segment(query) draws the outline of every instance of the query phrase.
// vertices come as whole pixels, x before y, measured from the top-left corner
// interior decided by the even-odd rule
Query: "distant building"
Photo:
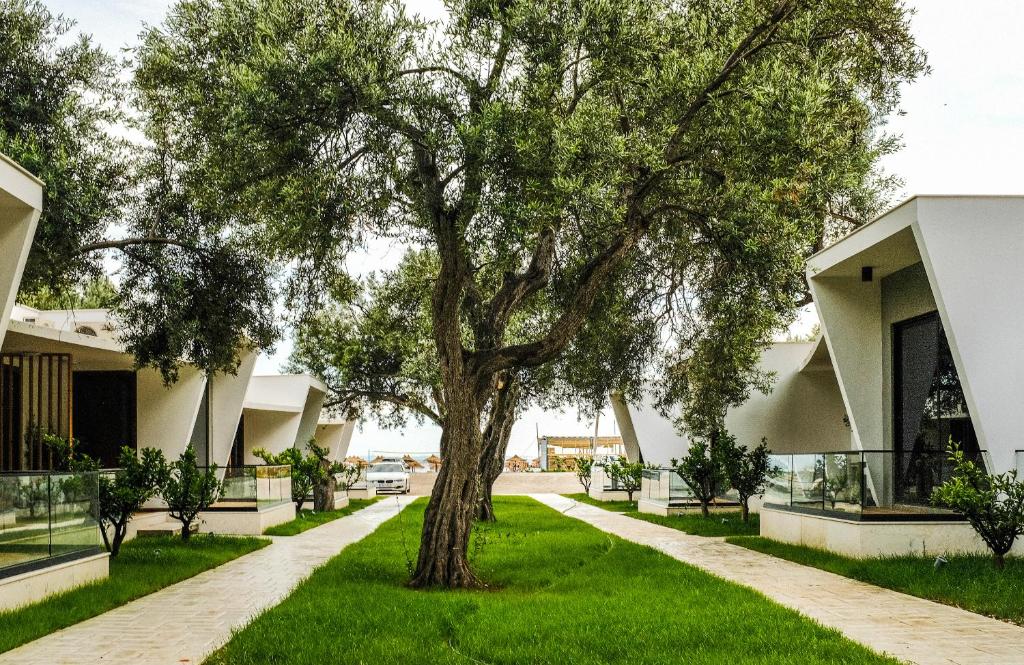
[[[567,471],[575,469],[577,459],[582,458],[591,459],[608,457],[628,456],[621,436],[601,436],[597,437],[575,436],[539,436],[538,441],[538,449],[539,465],[542,470]]]

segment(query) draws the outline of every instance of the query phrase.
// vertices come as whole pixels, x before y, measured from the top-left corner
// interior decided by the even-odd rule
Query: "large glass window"
[[[210,385],[207,381],[202,398],[190,440],[190,444],[193,448],[196,455],[198,466],[209,466],[210,462],[209,450],[210,428]]]
[[[895,324],[893,338],[894,360],[894,416],[895,498],[897,502],[927,505],[933,488],[948,478],[951,472],[946,450],[950,440],[960,445],[970,456],[980,457],[978,444],[962,388],[945,333],[937,312]]]

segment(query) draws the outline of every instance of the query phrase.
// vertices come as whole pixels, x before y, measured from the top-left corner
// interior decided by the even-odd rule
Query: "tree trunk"
[[[118,556],[121,546],[126,535],[127,524],[123,525],[118,525],[115,529],[112,541],[109,543],[108,550],[113,558],[114,557]]]
[[[191,536],[191,522],[182,521],[182,526],[181,537],[182,541],[188,541]]]
[[[314,490],[314,510],[321,512],[333,510],[334,506],[336,486],[334,475],[330,473],[330,462],[326,459],[321,461],[320,466],[324,475],[322,481],[318,482]]]
[[[452,588],[469,588],[481,586],[480,582],[470,568],[468,560],[468,549],[476,503],[482,445],[480,426],[481,402],[473,392],[473,386],[464,384],[448,391],[441,441],[441,452],[445,461],[438,475],[425,513],[417,564],[410,586],[417,588],[441,587]]]
[[[701,501],[701,512],[703,517],[705,518],[709,517],[709,506],[707,501]]]
[[[480,497],[477,510],[477,520],[488,522],[495,522],[496,518],[493,508],[492,497],[493,484],[503,471],[504,461],[512,428],[515,422],[520,392],[518,380],[511,377],[502,377],[501,383],[493,398],[487,426],[484,430],[479,474],[480,478]]]
[[[1000,571],[1004,570],[1005,566],[1005,558],[1004,554],[1000,553],[994,553],[994,565],[996,569]]]
[[[741,498],[741,515],[743,523],[749,523],[749,506],[747,498]]]

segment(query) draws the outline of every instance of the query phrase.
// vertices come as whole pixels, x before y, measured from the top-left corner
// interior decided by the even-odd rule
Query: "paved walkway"
[[[180,665],[200,663],[210,653],[228,641],[233,631],[245,625],[256,615],[284,599],[296,585],[346,546],[367,536],[384,521],[394,516],[411,501],[410,497],[389,497],[351,515],[312,529],[296,536],[275,538],[271,545],[105,613],[0,655],[0,664],[44,665]]]
[[[722,539],[695,536],[577,502],[555,494],[534,494],[534,498],[564,513],[624,539],[652,547],[678,560],[692,564],[718,576],[754,589],[775,601],[842,633],[874,650],[920,665],[1003,665],[1024,664],[1024,628],[948,606],[885,589],[725,543]]]

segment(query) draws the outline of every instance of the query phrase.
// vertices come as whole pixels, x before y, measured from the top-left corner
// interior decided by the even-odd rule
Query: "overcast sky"
[[[1024,4],[1005,0],[921,0],[906,3],[919,9],[912,25],[921,45],[927,50],[933,74],[904,91],[903,116],[892,119],[889,129],[902,134],[906,148],[885,162],[885,168],[905,180],[903,197],[913,194],[964,194],[1021,193],[1021,157],[1024,152],[1024,70],[1019,50],[1024,41]],[[51,9],[76,20],[81,29],[111,51],[134,45],[143,24],[159,24],[170,3],[163,0],[44,0]],[[434,427],[409,427],[402,431],[381,430],[369,422],[357,431],[350,450],[363,455],[369,450],[435,451],[440,432]],[[535,434],[591,434],[595,424],[579,422],[575,413],[557,414],[534,410],[527,412],[514,429],[509,452],[535,456]],[[392,265],[398,258],[401,249],[380,244],[367,256],[354,259],[349,269],[361,270],[368,265]],[[274,356],[261,358],[258,373],[275,373],[287,357],[290,345],[282,342]],[[441,12],[441,2],[422,0],[406,4],[413,11],[434,17]],[[601,418],[600,434],[617,433],[611,416]]]

